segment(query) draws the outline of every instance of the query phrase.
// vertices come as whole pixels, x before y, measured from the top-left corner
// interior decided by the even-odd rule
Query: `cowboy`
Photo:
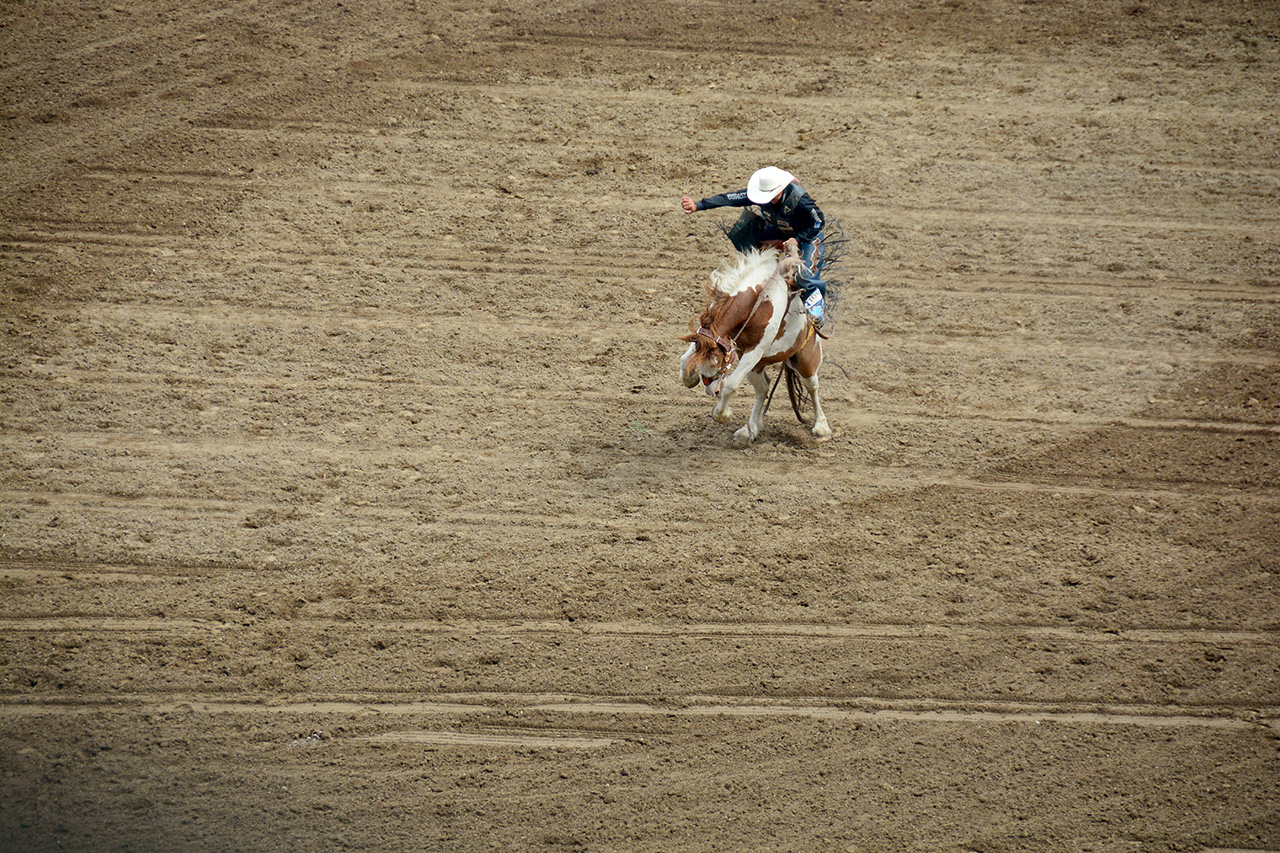
[[[744,212],[726,234],[740,252],[759,247],[766,241],[783,241],[792,237],[799,243],[801,262],[797,275],[797,284],[806,309],[818,330],[823,331],[826,324],[826,283],[819,274],[823,261],[823,247],[820,238],[825,222],[823,212],[790,172],[770,166],[758,170],[750,176],[747,189],[725,193],[696,201],[686,196],[680,202],[686,213],[722,207],[757,207]]]

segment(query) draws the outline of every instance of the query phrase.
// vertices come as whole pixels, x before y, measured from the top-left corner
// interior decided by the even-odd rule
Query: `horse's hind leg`
[[[760,433],[769,391],[768,379],[764,371],[753,371],[748,374],[748,378],[756,393],[754,402],[750,415],[746,424],[735,432],[733,442],[735,447],[744,448],[754,441]]]
[[[814,412],[814,425],[811,433],[820,441],[828,440],[832,435],[832,431],[828,424],[825,414],[822,408],[818,391],[819,385],[817,375],[807,377],[801,376],[801,382],[813,400]]]
[[[825,441],[833,435],[821,405],[817,374],[822,361],[822,349],[820,340],[814,336],[808,343],[792,360],[803,386],[813,400],[814,422],[812,433],[819,441]]]

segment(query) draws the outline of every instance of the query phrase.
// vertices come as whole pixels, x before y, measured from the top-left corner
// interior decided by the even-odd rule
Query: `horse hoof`
[[[733,439],[733,447],[741,449],[748,447],[752,442],[752,437],[745,429],[735,432]]]
[[[732,410],[726,407],[722,412],[713,412],[713,417],[717,423],[726,423],[732,418]]]
[[[831,428],[824,424],[813,429],[813,434],[818,442],[824,442],[830,439],[833,434]]]

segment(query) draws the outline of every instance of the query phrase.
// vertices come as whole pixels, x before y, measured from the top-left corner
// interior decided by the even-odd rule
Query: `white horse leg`
[[[719,423],[726,423],[732,416],[730,401],[745,376],[749,375],[750,368],[760,357],[756,356],[745,365],[741,361],[736,368],[726,376],[711,385],[708,389],[716,398],[716,403],[713,409],[713,418]]]
[[[768,378],[764,372],[752,372],[747,376],[756,393],[755,400],[747,423],[734,433],[734,446],[741,448],[746,447],[756,439],[760,433],[769,390]]]
[[[733,413],[730,402],[734,392],[729,390],[725,390],[723,386],[723,380],[720,381],[721,386],[719,390],[714,392],[716,396],[716,401],[713,407],[712,415],[714,420],[718,423],[725,423],[731,418]]]
[[[818,390],[818,379],[816,374],[811,377],[801,377],[802,383],[812,398],[814,407],[814,425],[811,433],[820,441],[828,440],[832,435],[832,431],[828,424],[826,417],[821,405]]]

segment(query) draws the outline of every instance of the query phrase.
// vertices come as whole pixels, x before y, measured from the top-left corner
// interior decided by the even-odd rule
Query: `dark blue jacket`
[[[759,205],[760,214],[767,224],[774,226],[786,237],[794,236],[799,243],[809,243],[817,238],[825,223],[822,211],[798,182],[792,181],[784,191],[782,199],[777,203]],[[697,210],[703,210],[722,207],[745,207],[754,204],[747,198],[747,193],[744,189],[702,199],[697,204]]]

